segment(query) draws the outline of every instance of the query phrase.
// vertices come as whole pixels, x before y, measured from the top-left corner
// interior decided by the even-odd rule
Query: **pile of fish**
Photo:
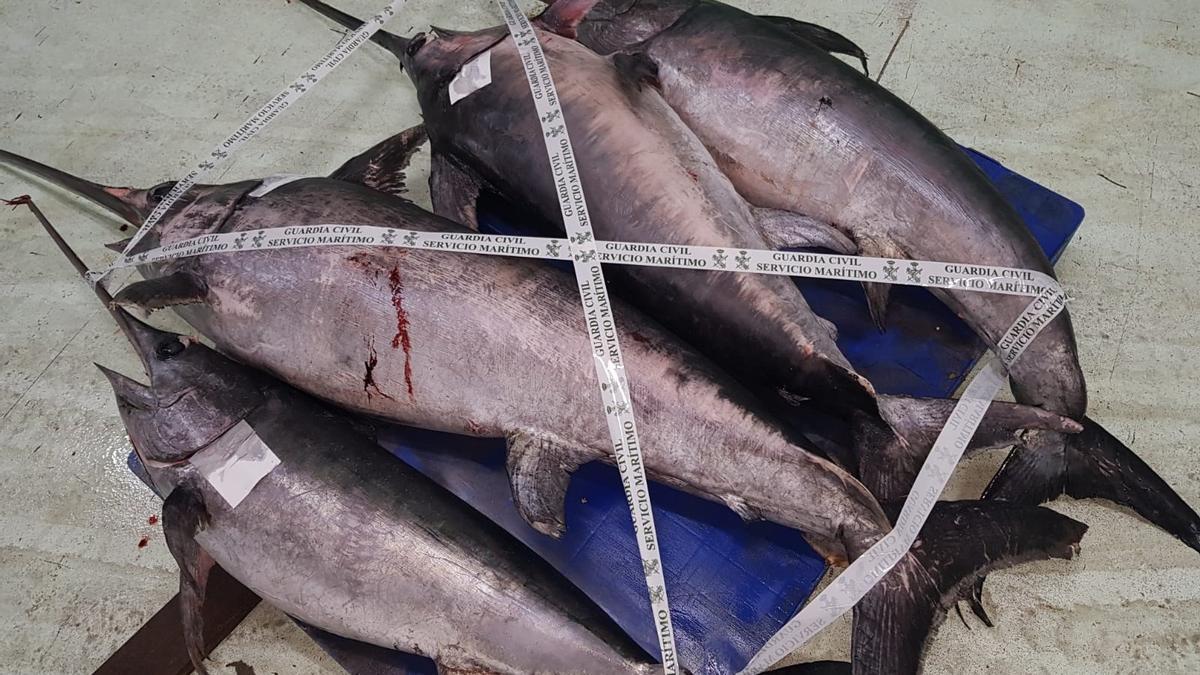
[[[140,266],[143,280],[101,297],[143,361],[149,386],[106,370],[136,453],[162,495],[167,542],[180,567],[186,639],[195,665],[203,670],[200,613],[208,572],[216,563],[272,604],[313,626],[353,639],[430,656],[444,672],[652,672],[656,668],[594,606],[503,531],[376,446],[367,419],[506,441],[513,498],[525,520],[548,537],[562,534],[565,490],[576,467],[613,458],[572,277],[538,261],[390,248],[327,246],[205,255]],[[695,0],[556,0],[534,21],[571,130],[596,235],[607,240],[748,249],[819,248],[845,253],[1011,267],[1053,274],[1052,266],[1018,217],[959,147],[904,102],[831,54],[866,57],[850,40],[825,28],[787,18],[754,16],[718,2]],[[616,321],[650,477],[728,507],[747,519],[765,519],[795,528],[830,562],[854,561],[884,536],[955,401],[880,395],[838,350],[832,325],[814,313],[790,279],[728,272],[611,266]],[[386,139],[330,174],[264,187],[260,180],[193,187],[137,245],[137,252],[207,234],[339,223],[461,234],[476,230],[480,197],[499,198],[551,233],[561,233],[562,217],[542,134],[516,46],[504,26],[469,32],[442,29],[408,38],[380,32],[373,39],[394,54],[415,87],[425,124]],[[1086,393],[1069,316],[1064,313],[1039,335],[1010,372],[1017,403],[992,403],[971,448],[1014,447],[980,501],[939,502],[914,547],[855,608],[851,667],[855,673],[917,673],[927,637],[950,606],[963,599],[986,621],[979,587],[987,571],[1026,561],[1073,555],[1087,526],[1038,505],[1061,495],[1115,501],[1200,550],[1200,517],[1132,451],[1086,415]],[[139,227],[172,187],[109,188],[0,150],[0,160],[67,188]],[[234,452],[248,444],[264,444],[281,462],[234,508],[198,473],[196,457]],[[1027,304],[1026,298],[964,291],[935,291],[991,348]],[[429,142],[433,214],[404,199],[406,165]],[[170,307],[216,347],[149,327],[126,312]],[[451,105],[448,86],[463,67],[487,51],[492,82]],[[865,287],[875,322],[887,327],[887,285]],[[318,1],[303,2],[349,28],[362,22]],[[84,266],[43,220],[81,272]]]

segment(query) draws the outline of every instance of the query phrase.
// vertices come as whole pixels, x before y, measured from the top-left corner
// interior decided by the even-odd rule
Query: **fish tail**
[[[944,617],[947,609],[970,594],[972,583],[986,573],[1031,560],[1073,557],[1088,526],[1051,510],[1036,506],[980,501],[938,502],[928,519],[914,548],[855,606],[852,645],[853,673],[905,674],[919,672],[927,639]]]
[[[303,4],[313,9],[322,15],[350,30],[355,30],[362,26],[365,22],[349,14],[318,0],[298,0]],[[390,52],[398,58],[401,58],[410,40],[379,29],[370,39]]]
[[[1040,432],[1028,434],[1012,450],[984,492],[984,498],[1031,504],[1046,502],[1064,494],[1079,499],[1094,498],[1105,499],[1130,508],[1152,523],[1173,535],[1195,550],[1200,551],[1200,516],[1148,465],[1129,448],[1092,419],[1084,417],[1082,431],[1074,436]]]
[[[907,495],[912,483],[958,402],[954,399],[879,396],[878,403],[885,425],[865,415],[856,416],[851,425],[852,464],[851,469],[878,500],[885,501],[901,499]],[[1005,402],[992,402],[966,450],[970,452],[1009,446],[1018,441],[1018,433],[1027,430],[1044,430],[1072,434],[1080,432],[1083,426],[1069,418],[1051,413],[1039,407]]]

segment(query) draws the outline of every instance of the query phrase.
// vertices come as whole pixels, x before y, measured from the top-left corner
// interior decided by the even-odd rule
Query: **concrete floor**
[[[911,22],[882,80],[954,136],[1085,205],[1089,217],[1058,269],[1077,297],[1072,309],[1091,392],[1091,414],[1131,445],[1193,504],[1200,504],[1200,474],[1193,451],[1199,440],[1200,283],[1195,222],[1200,210],[1200,27],[1193,0],[1030,2],[1023,0],[858,0],[836,3],[739,0],[754,11],[797,16],[831,26],[865,47],[877,70],[906,22]],[[147,523],[159,504],[124,467],[127,444],[106,383],[90,362],[141,372],[115,328],[24,209],[0,211],[0,625],[10,626],[0,645],[0,672],[76,673],[90,671],[174,593],[177,576],[158,527]],[[114,184],[148,185],[179,176],[337,39],[326,22],[286,2],[132,0],[116,3],[0,0],[0,146]],[[1200,556],[1134,517],[1097,504],[1063,501],[1053,507],[1091,525],[1080,558],[994,574],[987,598],[999,626],[991,630],[947,620],[929,652],[928,672],[1198,672],[1200,661]],[[411,88],[385,52],[365,48],[253,142],[215,178],[329,171],[350,154],[419,119]],[[237,659],[261,674],[335,672],[337,668],[276,610],[261,607],[213,656],[214,672],[231,672]],[[109,255],[99,245],[120,238],[115,222],[80,202],[7,170],[0,170],[0,197],[31,193],[87,259],[97,264]],[[500,22],[490,1],[411,3],[389,27],[400,34],[432,23],[469,29]],[[996,453],[963,466],[951,492],[976,495],[1002,455]],[[804,658],[846,656],[846,623],[820,637]],[[338,0],[347,9],[369,14],[381,0]],[[411,180],[423,202],[424,173]]]

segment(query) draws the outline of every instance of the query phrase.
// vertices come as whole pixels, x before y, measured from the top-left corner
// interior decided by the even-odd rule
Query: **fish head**
[[[175,201],[154,227],[139,241],[137,252],[163,245],[217,231],[246,195],[261,183],[258,179],[218,185],[192,185],[179,199]],[[176,186],[176,182],[164,182],[149,188],[117,187],[104,185],[84,179],[64,171],[0,149],[0,162],[20,168],[103,207],[135,227],[141,227],[151,214]]]
[[[507,38],[510,32],[504,25],[481,30],[467,32],[434,27],[428,34],[422,32],[410,39],[400,58],[403,67],[416,87],[423,110],[435,110],[449,105],[447,89],[455,77],[465,65]]]
[[[123,422],[137,454],[147,468],[182,462],[221,436],[263,403],[263,379],[248,368],[225,357],[193,338],[153,328],[121,309],[113,309],[113,315],[138,355],[149,377],[148,385],[98,365],[112,386]]]
[[[537,19],[538,24],[552,32],[575,39],[600,54],[608,54],[627,49],[655,36],[676,22],[687,11],[700,4],[700,0],[549,0],[546,9]]]

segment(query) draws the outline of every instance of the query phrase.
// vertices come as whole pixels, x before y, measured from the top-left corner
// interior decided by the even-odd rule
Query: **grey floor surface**
[[[787,14],[825,24],[857,40],[879,66],[907,24],[882,81],[958,139],[1084,204],[1089,217],[1058,268],[1076,297],[1072,308],[1091,394],[1091,414],[1135,448],[1193,504],[1200,504],[1199,358],[1200,262],[1200,17],[1194,1],[857,0],[834,3],[739,0],[738,4],[762,13]],[[0,211],[0,621],[0,673],[88,673],[175,592],[176,574],[158,526],[148,523],[159,504],[123,466],[128,447],[107,385],[92,361],[134,373],[141,371],[112,324],[24,209]],[[0,146],[112,184],[146,186],[179,176],[337,40],[338,35],[303,7],[280,0],[128,0],[114,2],[0,0]],[[987,598],[999,626],[990,630],[948,619],[929,652],[928,672],[1200,672],[1200,555],[1131,515],[1097,504],[1061,500],[1053,507],[1092,526],[1077,560],[1030,565],[994,575]],[[329,171],[345,157],[418,120],[412,88],[383,51],[364,48],[219,171],[214,179]],[[213,671],[233,673],[238,660],[265,674],[336,672],[335,666],[278,612],[262,607],[213,655]],[[30,193],[93,265],[110,258],[100,244],[122,238],[112,218],[33,179],[0,168],[0,198]],[[431,24],[473,29],[500,22],[492,3],[413,1],[389,27],[402,34]],[[976,495],[1003,455],[994,452],[963,466],[950,491],[959,497]],[[845,622],[818,639],[803,659],[847,655]],[[339,0],[346,9],[369,14],[380,0]],[[425,204],[426,163],[410,181]]]

